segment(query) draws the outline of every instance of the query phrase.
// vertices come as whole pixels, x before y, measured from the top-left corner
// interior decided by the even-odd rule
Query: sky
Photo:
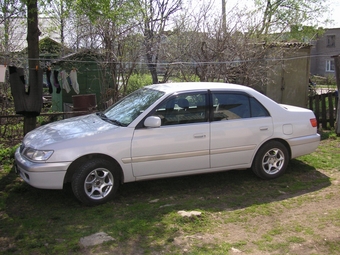
[[[324,14],[324,17],[322,17],[322,20],[330,19],[334,21],[333,22],[329,24],[322,24],[318,25],[321,27],[328,28],[340,28],[340,0],[320,0],[327,4],[329,7],[329,11]],[[227,10],[232,7],[236,6],[241,9],[246,6],[246,7],[250,8],[255,5],[254,4],[254,0],[242,0],[244,1],[236,0],[226,0]],[[201,3],[205,3],[210,1],[214,1],[215,2],[215,6],[218,11],[221,11],[221,6],[222,0],[192,0],[188,0],[188,2],[200,4]]]
[[[326,27],[329,28],[340,28],[340,1],[338,0],[330,0],[326,2],[329,2],[330,4],[330,12],[328,14],[329,18],[333,19],[334,21],[335,22],[331,25]]]

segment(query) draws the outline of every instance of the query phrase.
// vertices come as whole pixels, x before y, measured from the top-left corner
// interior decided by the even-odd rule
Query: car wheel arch
[[[262,144],[258,149],[253,159],[251,169],[256,175],[262,179],[267,179],[267,180],[279,177],[286,171],[289,162],[291,158],[291,150],[289,144],[285,140],[281,139],[271,139]]]
[[[268,143],[273,142],[271,141],[276,141],[281,143],[285,146],[288,151],[289,157],[290,160],[291,158],[291,148],[288,142],[281,138],[273,138],[271,139],[266,141],[259,146],[258,147],[253,156],[252,162],[253,162],[257,153],[259,149]]]
[[[83,155],[83,156],[77,159],[71,163],[67,170],[67,172],[64,179],[64,183],[66,183],[71,182],[73,177],[77,170],[78,166],[79,166],[85,162],[93,158],[99,158],[104,159],[110,162],[119,170],[120,174],[120,182],[123,183],[124,183],[124,174],[122,169],[119,163],[113,158],[107,155],[103,154],[86,154],[88,155]]]

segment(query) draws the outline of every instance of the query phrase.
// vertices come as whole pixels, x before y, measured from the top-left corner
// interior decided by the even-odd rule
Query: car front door
[[[209,154],[210,125],[208,121],[207,92],[200,92],[198,93],[188,93],[171,96],[152,111],[151,116],[157,116],[161,118],[161,126],[158,128],[136,128],[132,141],[131,151],[133,172],[135,177],[139,179],[155,177],[166,177],[186,174],[189,172],[196,172],[210,167]]]
[[[273,134],[273,128],[272,119],[268,111],[255,99],[243,93],[212,92],[212,101],[214,105],[213,109],[211,127],[211,168],[227,167],[231,167],[235,166],[240,167],[249,165],[259,144]]]

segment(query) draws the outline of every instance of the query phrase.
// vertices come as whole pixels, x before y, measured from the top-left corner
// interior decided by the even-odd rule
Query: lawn
[[[94,207],[86,207],[78,203],[68,186],[63,191],[53,190],[40,190],[29,186],[16,176],[11,168],[12,159],[7,156],[13,154],[13,149],[0,149],[1,166],[0,175],[0,254],[236,254],[340,254],[340,199],[338,199],[340,188],[340,138],[331,133],[324,133],[322,142],[315,153],[291,161],[285,175],[278,179],[267,181],[259,179],[250,171],[231,171],[209,174],[124,184],[114,200],[106,204]],[[79,245],[80,238],[100,232],[105,232],[114,239],[103,244],[85,248]],[[201,216],[183,217],[178,214],[180,210],[201,212]]]

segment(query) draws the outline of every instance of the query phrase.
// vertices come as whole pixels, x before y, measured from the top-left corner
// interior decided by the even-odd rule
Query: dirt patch
[[[340,200],[338,197],[340,185],[340,172],[334,171],[331,176],[332,180],[332,185],[311,193],[307,193],[286,200],[287,206],[283,205],[279,202],[272,202],[272,212],[268,215],[262,215],[248,218],[244,223],[220,223],[217,233],[201,233],[190,236],[183,235],[176,238],[174,243],[179,246],[183,247],[184,251],[188,250],[193,246],[199,244],[220,243],[237,244],[241,242],[244,243],[239,248],[230,250],[231,254],[237,253],[252,254],[281,254],[276,252],[267,251],[259,249],[261,242],[272,243],[277,246],[281,244],[283,251],[290,251],[286,254],[295,254],[299,255],[312,254],[327,254],[330,252],[324,248],[326,242],[332,243],[340,241],[340,221],[334,222],[339,219]],[[223,222],[228,215],[223,213],[220,217],[218,213],[214,215],[217,221]]]

